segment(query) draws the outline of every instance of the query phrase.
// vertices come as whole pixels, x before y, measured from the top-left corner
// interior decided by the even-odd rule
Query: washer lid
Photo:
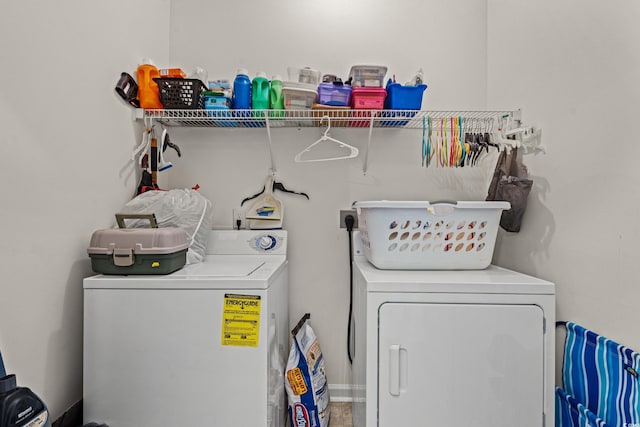
[[[204,262],[191,265],[175,272],[172,276],[175,278],[203,278],[207,277],[212,278],[236,278],[249,276],[267,263],[264,259],[245,256],[240,257],[228,256],[207,256]]]
[[[269,255],[207,255],[203,262],[189,265],[173,273],[166,275],[97,275],[83,280],[84,289],[220,289],[224,290],[243,289],[268,289],[280,272],[287,268],[288,263],[285,256]]]

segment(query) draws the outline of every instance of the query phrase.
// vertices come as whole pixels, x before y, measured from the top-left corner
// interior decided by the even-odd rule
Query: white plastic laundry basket
[[[510,208],[510,203],[498,201],[476,202],[465,201],[451,202],[401,201],[364,201],[354,203],[358,216],[358,223],[366,258],[379,269],[431,270],[465,270],[484,269],[490,265],[493,255],[497,232],[502,211]]]

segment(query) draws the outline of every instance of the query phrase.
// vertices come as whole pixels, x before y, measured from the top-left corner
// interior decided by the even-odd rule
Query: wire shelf
[[[190,110],[144,110],[142,117],[156,121],[166,126],[233,128],[265,128],[268,124],[269,128],[284,127],[318,127],[326,125],[329,117],[331,127],[368,128],[389,128],[422,129],[427,119],[431,120],[432,124],[441,123],[446,126],[446,120],[455,117],[461,117],[465,123],[471,127],[477,126],[484,128],[492,126],[496,120],[515,118],[516,111],[499,110],[473,111],[376,110],[346,110],[342,109],[328,110]]]
[[[362,128],[368,130],[368,139],[364,149],[363,173],[367,174],[373,129],[423,129],[423,148],[425,139],[425,130],[429,128],[429,138],[432,130],[446,136],[448,132],[461,132],[484,133],[489,132],[497,135],[513,128],[512,132],[533,131],[533,129],[519,127],[521,122],[521,110],[487,110],[465,111],[446,110],[438,111],[414,110],[357,110],[345,108],[325,108],[321,110],[228,110],[172,109],[152,110],[136,109],[134,119],[144,119],[145,123],[156,122],[168,127],[192,127],[237,129],[242,128],[264,128],[268,137],[271,171],[276,171],[272,147],[271,128],[294,128],[315,127]],[[519,145],[519,141],[503,139],[497,143],[512,146]],[[538,136],[536,144],[539,144],[539,131]],[[538,151],[537,145],[532,148]]]

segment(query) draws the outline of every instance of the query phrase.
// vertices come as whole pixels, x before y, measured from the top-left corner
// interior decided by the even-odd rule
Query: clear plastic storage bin
[[[349,74],[351,80],[351,85],[353,88],[358,87],[382,87],[387,70],[387,66],[365,65],[358,65],[352,67]]]
[[[353,204],[357,211],[359,228],[367,260],[380,269],[429,270],[469,270],[484,269],[489,266],[492,260],[499,223],[502,211],[510,208],[510,203],[501,201],[473,202],[468,201],[432,203],[425,201],[366,201]]]
[[[321,80],[321,72],[317,70],[306,67],[305,68],[287,67],[288,81],[312,85],[317,87]]]
[[[286,110],[310,110],[317,99],[318,94],[316,90],[305,89],[283,86],[284,105]]]

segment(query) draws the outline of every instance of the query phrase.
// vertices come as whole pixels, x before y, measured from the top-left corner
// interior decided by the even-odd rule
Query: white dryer
[[[554,425],[555,305],[555,289],[552,283],[495,266],[483,270],[451,271],[423,271],[379,270],[369,263],[357,248],[354,259],[353,354],[353,427],[390,427],[409,425],[449,427],[463,425],[483,427],[536,427]]]
[[[288,344],[288,272],[286,231],[215,231],[211,232],[205,261],[164,276],[116,276],[98,275],[84,280],[84,391],[83,400],[84,422],[105,423],[111,427],[180,426],[203,425],[249,427],[284,427],[286,404],[283,376]]]

